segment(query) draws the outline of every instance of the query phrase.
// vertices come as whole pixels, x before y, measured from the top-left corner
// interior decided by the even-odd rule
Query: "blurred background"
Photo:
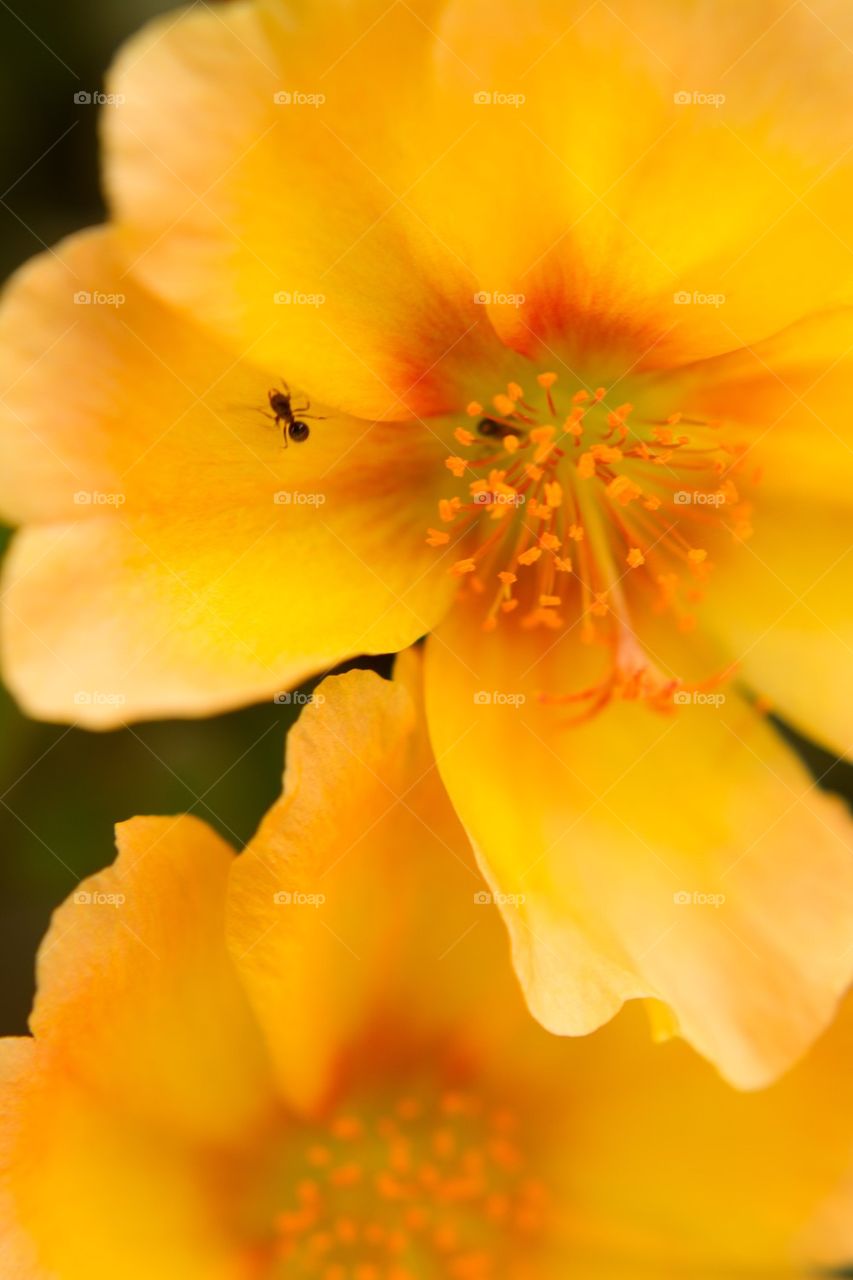
[[[24,1033],[32,997],[34,956],[53,909],[83,877],[113,859],[112,825],[135,814],[193,812],[212,824],[238,848],[247,840],[280,788],[284,738],[293,716],[292,706],[267,704],[209,720],[143,724],[103,735],[28,721],[0,687],[0,1035]],[[75,105],[74,92],[103,90],[103,74],[120,43],[150,17],[175,7],[169,0],[43,0],[13,0],[15,12],[0,0],[0,128],[3,144],[0,177],[0,278],[5,279],[19,264],[68,233],[102,220],[96,138],[97,108]],[[853,773],[808,744],[798,744],[824,786],[853,797]],[[0,555],[11,532],[0,528]]]

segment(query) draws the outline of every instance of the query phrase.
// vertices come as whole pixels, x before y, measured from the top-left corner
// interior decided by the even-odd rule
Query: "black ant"
[[[302,418],[307,417],[319,420],[325,419],[309,413],[311,402],[306,400],[305,406],[295,408],[291,402],[291,393],[287,383],[282,381],[283,391],[275,388],[268,390],[268,399],[276,425],[281,424],[283,442],[286,448],[289,439],[296,443],[302,443],[308,439],[311,429]]]
[[[504,438],[510,435],[520,438],[523,436],[523,432],[517,428],[508,424],[499,422],[490,418],[482,418],[478,424],[478,430],[479,434],[485,437],[495,437]]]

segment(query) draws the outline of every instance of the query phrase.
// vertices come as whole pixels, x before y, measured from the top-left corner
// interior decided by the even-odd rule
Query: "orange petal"
[[[483,888],[467,843],[435,773],[413,696],[418,696],[420,658],[407,653],[393,685],[371,673],[356,671],[324,681],[289,736],[284,792],[233,869],[229,921],[232,951],[270,1046],[282,1092],[292,1106],[311,1109],[327,1097],[352,1045],[379,1016],[395,1008],[405,1013],[407,1037],[423,1027],[450,1026],[470,1005],[472,951],[461,945],[482,916],[473,897]]]
[[[85,880],[56,912],[39,954],[37,995],[30,1024],[39,1046],[106,1105],[119,1107],[140,1119],[168,1125],[175,1133],[226,1139],[256,1119],[270,1095],[264,1050],[227,953],[223,932],[225,889],[234,854],[205,824],[192,817],[134,819],[118,827],[119,856],[113,866]]]

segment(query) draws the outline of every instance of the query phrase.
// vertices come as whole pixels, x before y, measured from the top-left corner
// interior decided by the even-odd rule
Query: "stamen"
[[[527,401],[519,381],[488,397],[495,415],[484,417],[480,399],[469,402],[467,416],[480,419],[476,433],[457,424],[452,435],[463,451],[444,460],[449,474],[466,489],[438,502],[439,519],[449,530],[428,528],[426,542],[437,549],[461,541],[466,553],[449,567],[466,598],[486,596],[482,627],[493,631],[504,617],[508,627],[570,629],[579,624],[579,639],[609,649],[610,675],[591,689],[542,693],[545,704],[585,703],[584,719],[614,698],[642,699],[658,710],[672,710],[673,692],[688,688],[679,678],[659,671],[639,640],[641,610],[668,615],[682,633],[696,626],[695,604],[700,603],[713,571],[712,549],[735,544],[751,535],[752,504],[742,498],[732,476],[745,465],[746,445],[721,436],[722,423],[677,411],[644,419],[632,401],[609,406],[606,387],[557,393],[557,374],[543,371],[534,379],[543,399],[539,408]]]
[[[488,1105],[470,1093],[428,1091],[422,1098],[405,1095],[385,1107],[368,1104],[367,1110],[333,1118],[321,1143],[310,1137],[301,1161],[291,1132],[288,1136],[288,1157],[282,1168],[281,1210],[274,1216],[275,1254],[293,1275],[338,1280],[397,1280],[427,1273],[480,1280],[493,1280],[511,1258],[528,1268],[552,1216],[547,1186],[526,1174],[527,1153],[517,1140],[518,1117],[506,1108]],[[316,1174],[314,1154],[319,1147],[330,1154],[328,1163]],[[300,1176],[300,1164],[313,1168],[310,1178]]]

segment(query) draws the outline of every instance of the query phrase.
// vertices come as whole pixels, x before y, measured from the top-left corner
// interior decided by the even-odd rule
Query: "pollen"
[[[682,635],[696,625],[697,607],[713,587],[719,563],[752,534],[754,507],[749,491],[760,480],[748,470],[748,447],[723,420],[664,403],[666,384],[659,374],[625,379],[621,396],[603,385],[564,386],[553,371],[532,372],[528,371],[500,388],[480,387],[465,411],[478,429],[452,421],[447,437],[454,442],[444,465],[457,490],[439,501],[439,528],[429,527],[425,541],[440,555],[447,555],[448,571],[459,580],[459,604],[476,610],[485,631],[565,630],[601,652],[602,680],[589,688],[571,688],[571,669],[566,671],[566,689],[540,690],[541,701],[554,706],[573,706],[580,720],[599,711],[613,698],[641,699],[655,710],[675,714],[674,692],[688,687],[671,671],[661,671],[643,637],[663,617]],[[451,562],[450,546],[459,543],[461,558]],[[482,404],[492,405],[495,416],[482,418]]]
[[[300,1154],[298,1135],[289,1130],[279,1173],[274,1173],[273,1191],[280,1204],[272,1219],[275,1255],[288,1274],[321,1280],[400,1280],[427,1275],[494,1280],[514,1267],[529,1268],[549,1236],[553,1221],[549,1188],[528,1173],[528,1151],[516,1139],[521,1130],[516,1114],[468,1091],[444,1093],[422,1084],[419,1096],[365,1098],[358,1114],[348,1112],[325,1123],[323,1140],[306,1126],[304,1151]],[[309,1154],[321,1145],[330,1150],[330,1167],[306,1179],[300,1169],[313,1166]]]

